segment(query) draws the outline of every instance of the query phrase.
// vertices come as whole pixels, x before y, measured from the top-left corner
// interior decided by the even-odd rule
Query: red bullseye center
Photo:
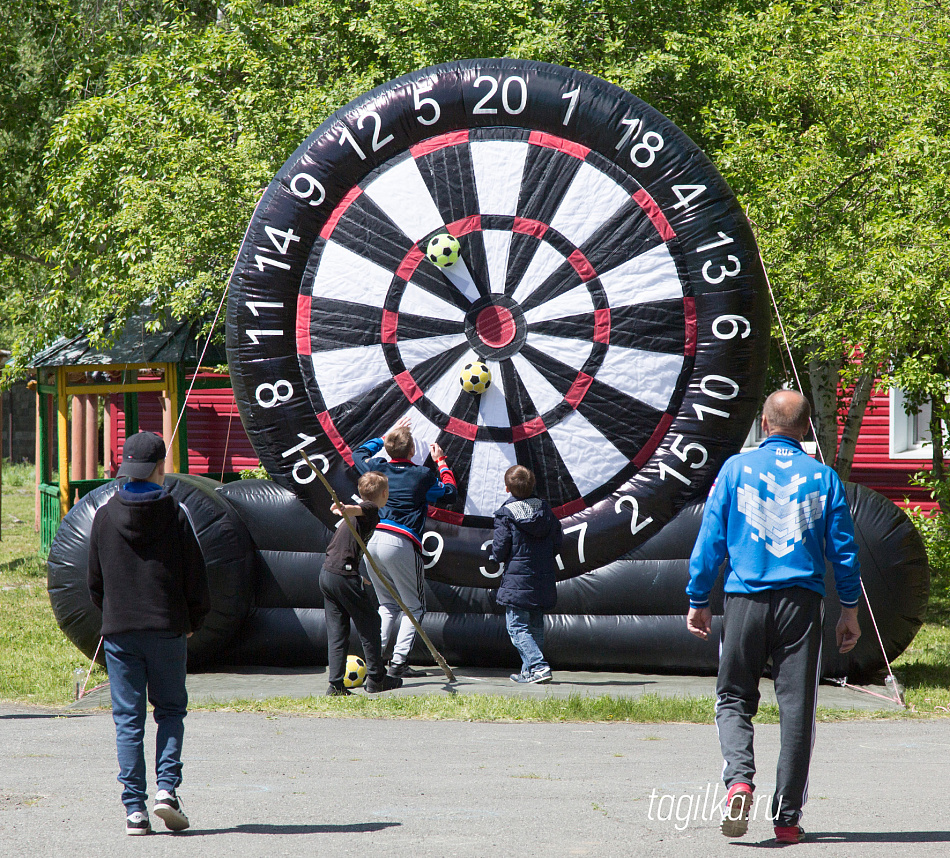
[[[501,348],[509,344],[514,339],[516,332],[516,325],[512,313],[505,307],[491,305],[480,311],[476,317],[475,326],[476,333],[483,343],[492,348]]]

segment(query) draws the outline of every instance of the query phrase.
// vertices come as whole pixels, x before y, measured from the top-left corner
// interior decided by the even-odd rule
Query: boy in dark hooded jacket
[[[542,683],[552,681],[552,672],[543,654],[544,612],[552,609],[556,602],[556,557],[562,544],[562,528],[547,502],[535,495],[535,475],[527,468],[518,464],[507,470],[504,477],[506,489],[511,495],[505,503],[494,515],[493,557],[497,562],[506,564],[501,584],[496,594],[497,603],[506,607],[507,628],[512,642],[522,657],[522,671],[509,677],[516,683]]]
[[[126,834],[143,835],[152,831],[146,807],[146,776],[144,742],[147,703],[153,703],[156,725],[156,793],[154,811],[173,832],[190,827],[176,791],[182,780],[181,752],[187,703],[186,677],[187,637],[199,629],[210,609],[208,576],[200,548],[186,509],[164,488],[166,446],[160,437],[149,432],[139,432],[126,439],[118,475],[130,478],[95,514],[90,537],[88,586],[92,602],[103,611],[101,631],[110,684],[123,803],[127,811]]]

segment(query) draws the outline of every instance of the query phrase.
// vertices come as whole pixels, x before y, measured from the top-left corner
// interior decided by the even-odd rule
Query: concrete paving
[[[750,850],[775,848],[766,811],[779,735],[777,725],[756,728],[760,797],[748,835],[730,843],[718,831],[721,762],[715,728],[707,725],[600,723],[491,723],[326,718],[192,710],[186,721],[182,799],[193,825],[187,832],[127,838],[116,776],[114,729],[107,710],[72,713],[0,704],[0,856],[63,858],[135,855],[216,858],[271,856],[391,856],[471,858],[490,856],[741,856]],[[891,858],[896,847],[916,857],[945,856],[950,848],[950,791],[946,787],[950,722],[870,719],[820,725],[811,776],[811,798],[803,821],[810,838],[795,852],[839,858]],[[149,724],[145,746],[154,747],[154,725]]]
[[[715,677],[555,671],[554,681],[549,684],[524,686],[509,681],[510,670],[470,668],[452,669],[457,681],[451,684],[439,668],[430,667],[423,678],[407,679],[402,689],[387,693],[399,695],[484,693],[535,697],[547,695],[562,697],[577,695],[632,697],[651,694],[667,697],[715,696]],[[299,698],[323,694],[327,686],[325,666],[305,669],[256,668],[235,668],[227,672],[189,674],[188,689],[192,704],[238,700],[258,700],[280,696]],[[819,705],[830,709],[899,711],[901,707],[884,696],[890,693],[882,686],[866,687],[859,690],[824,684],[819,687]],[[110,706],[108,685],[90,692],[72,708],[81,710]],[[771,682],[763,679],[760,688],[763,703],[775,703],[775,696]]]

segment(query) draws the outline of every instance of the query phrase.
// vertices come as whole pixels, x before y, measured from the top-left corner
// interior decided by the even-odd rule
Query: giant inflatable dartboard
[[[443,446],[460,485],[458,502],[431,510],[424,542],[431,577],[458,584],[489,586],[500,572],[488,557],[492,513],[505,498],[502,474],[514,462],[528,465],[563,523],[567,539],[559,561],[565,577],[602,566],[644,541],[688,501],[703,493],[726,457],[737,451],[751,423],[763,383],[769,324],[762,268],[750,229],[731,191],[710,162],[676,126],[635,96],[585,73],[540,63],[498,59],[465,61],[424,69],[383,85],[333,114],[288,160],[258,203],[231,279],[227,330],[230,370],[245,427],[269,474],[299,495],[324,522],[332,522],[324,489],[298,456],[303,449],[345,496],[353,494],[352,450],[409,414],[421,457],[432,440]],[[445,232],[458,238],[461,259],[450,268],[439,268],[424,256],[429,239]],[[492,385],[481,395],[463,391],[459,374],[475,360],[491,369]]]

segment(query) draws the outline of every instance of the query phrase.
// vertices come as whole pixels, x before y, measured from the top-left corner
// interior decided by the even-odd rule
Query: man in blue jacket
[[[807,791],[821,660],[825,558],[832,564],[841,611],[835,635],[842,654],[853,649],[860,635],[857,613],[861,588],[852,517],[837,473],[808,456],[800,445],[810,426],[810,405],[800,393],[782,389],[769,396],[763,409],[762,428],[768,437],[757,450],[729,458],[713,485],[690,561],[688,630],[705,641],[711,630],[709,595],[724,560],[725,605],[717,686],[716,722],[725,763],[723,778],[728,791],[721,833],[734,838],[746,833],[754,788],[753,721],[759,702],[758,683],[769,661],[781,718],[781,745],[771,810],[776,838],[780,843],[800,843],[804,833],[799,823]]]

